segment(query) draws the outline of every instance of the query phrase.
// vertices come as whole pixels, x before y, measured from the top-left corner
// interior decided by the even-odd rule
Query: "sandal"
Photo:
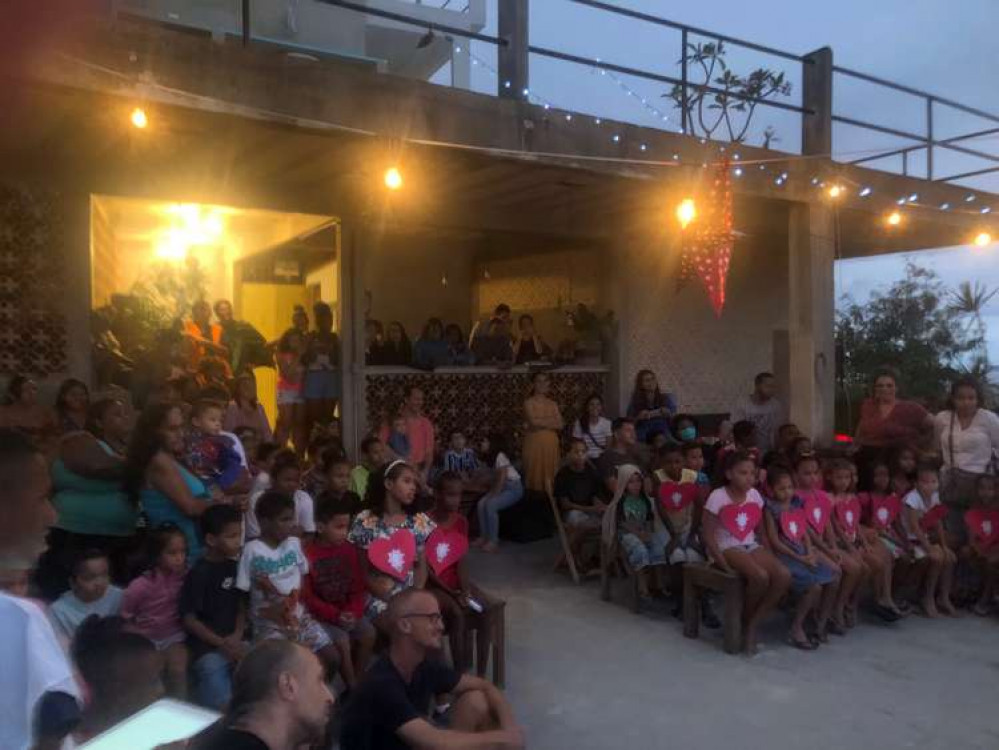
[[[982,617],[986,617],[990,615],[992,610],[990,605],[978,602],[970,610],[977,616]]]
[[[892,609],[892,608],[885,605],[874,603],[873,610],[877,616],[887,623],[892,623],[896,622],[901,618],[901,614]]]
[[[834,635],[841,636],[846,636],[846,630],[838,623],[834,620],[829,620],[826,626],[825,631],[826,633],[830,633]]]
[[[797,640],[790,635],[786,637],[786,642],[793,647],[805,651],[813,651],[818,648],[817,644],[807,639],[803,641]]]

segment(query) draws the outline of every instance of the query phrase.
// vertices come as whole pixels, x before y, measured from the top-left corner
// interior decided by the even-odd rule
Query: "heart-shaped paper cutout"
[[[675,513],[683,510],[697,498],[698,490],[696,484],[690,483],[663,482],[659,487],[658,496],[661,507],[666,513]]]
[[[926,511],[919,521],[921,528],[925,531],[929,531],[936,527],[946,516],[948,512],[947,507],[941,504],[937,504]]]
[[[807,530],[807,523],[806,514],[803,509],[791,509],[781,513],[780,520],[781,529],[786,537],[794,542],[799,542],[804,536]]]
[[[725,528],[740,542],[748,538],[759,524],[762,514],[760,506],[754,503],[744,502],[740,504],[730,504],[723,507],[718,513],[719,519]]]
[[[831,509],[831,503],[827,495],[822,492],[815,492],[808,499],[805,504],[805,511],[808,523],[816,532],[820,534],[824,533],[826,526],[828,522]]]
[[[972,509],[966,512],[964,517],[969,533],[973,540],[978,541],[984,548],[989,548],[999,540],[999,510]]]
[[[425,546],[427,562],[435,574],[439,575],[459,562],[467,552],[469,547],[467,536],[456,529],[446,529],[438,525],[428,538]]]
[[[881,529],[888,529],[893,524],[901,509],[901,505],[897,496],[893,495],[872,497],[871,502],[871,518],[874,525]]]
[[[836,505],[835,510],[839,523],[848,534],[852,535],[856,530],[859,523],[861,511],[861,506],[859,501],[856,497],[852,497],[841,501]]]
[[[369,545],[367,553],[370,563],[380,571],[400,581],[406,581],[414,565],[416,554],[416,541],[412,532],[407,529],[397,529],[388,537],[377,538]]]

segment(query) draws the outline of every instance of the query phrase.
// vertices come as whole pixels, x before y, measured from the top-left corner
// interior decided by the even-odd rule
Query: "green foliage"
[[[937,406],[953,380],[961,375],[974,374],[984,383],[995,369],[989,365],[985,344],[985,330],[980,311],[996,292],[989,292],[979,285],[961,284],[957,290],[948,289],[932,270],[908,263],[905,278],[896,282],[886,291],[877,291],[862,305],[846,296],[846,304],[836,317],[836,341],[842,352],[842,368],[839,374],[843,395],[856,404],[865,392],[872,376],[881,367],[890,366],[901,374],[900,387],[904,396]]]
[[[687,62],[688,68],[693,67],[695,75],[699,74],[700,80],[688,80],[685,104],[683,86],[677,84],[666,94],[682,112],[686,108],[691,114],[688,120],[694,136],[710,137],[723,125],[731,142],[743,142],[747,134],[759,101],[789,96],[793,87],[783,73],[764,68],[755,69],[745,76],[738,75],[730,69],[726,61],[727,50],[722,41],[716,43],[688,44],[680,63]],[[772,129],[768,127],[764,134],[764,148],[777,140]]]

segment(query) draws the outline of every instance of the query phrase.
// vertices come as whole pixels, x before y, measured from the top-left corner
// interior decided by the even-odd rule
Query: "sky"
[[[717,0],[695,3],[666,0],[608,0],[619,5],[801,55],[828,45],[833,50],[834,63],[999,114],[995,33],[999,25],[999,0],[840,0],[822,3],[797,0]],[[531,0],[530,43],[583,56],[679,77],[680,32],[630,19],[625,19],[563,0]],[[552,107],[654,127],[677,129],[680,120],[663,95],[666,85],[630,77],[601,75],[595,68],[531,55],[531,94]],[[838,300],[846,294],[861,302],[876,288],[885,288],[903,276],[908,259],[935,269],[948,286],[975,279],[990,288],[999,287],[999,242],[986,249],[954,248],[838,262],[836,273]],[[925,131],[925,100],[837,75],[834,79],[834,113],[917,133]],[[843,160],[911,144],[898,138],[836,124],[834,131],[834,157]],[[763,128],[770,124],[778,131],[777,149],[795,152],[800,148],[798,115],[769,108],[758,112],[746,142],[757,145]],[[794,62],[733,48],[727,59],[740,74],[761,65],[785,72],[794,87],[789,103],[800,104],[800,66]],[[933,134],[939,138],[996,127],[995,123],[945,107],[936,107]],[[473,42],[472,89],[492,93],[496,92],[495,49],[487,43]],[[938,149],[935,155],[935,176],[946,176],[991,166],[988,162]],[[999,294],[985,310],[991,359],[999,363]],[[973,188],[999,193],[999,173],[959,182]],[[969,146],[999,155],[999,133],[965,142]],[[495,0],[487,0],[488,20],[484,33],[495,33]],[[910,161],[910,173],[925,176],[925,159],[915,154]],[[899,158],[869,165],[900,172]],[[991,231],[999,239],[999,223]]]

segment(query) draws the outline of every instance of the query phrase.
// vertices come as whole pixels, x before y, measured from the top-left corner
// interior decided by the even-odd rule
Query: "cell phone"
[[[83,750],[151,750],[160,745],[189,738],[211,725],[221,717],[219,713],[177,700],[165,698],[155,702],[79,747]]]
[[[480,602],[470,597],[467,600],[469,608],[477,613],[481,614],[484,610],[484,606]]]

